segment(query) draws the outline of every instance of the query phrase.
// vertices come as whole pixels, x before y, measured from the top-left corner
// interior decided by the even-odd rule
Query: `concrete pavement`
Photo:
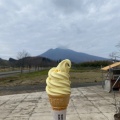
[[[115,104],[114,94],[105,92],[101,86],[91,86],[87,87],[84,87],[72,88],[72,92],[70,100],[67,111],[67,116],[66,120],[114,120],[113,115],[114,115],[116,111],[115,107],[114,103]],[[41,92],[27,93],[22,94],[18,94],[10,95],[0,96],[0,120],[53,120],[51,107],[48,100],[48,97],[45,91]],[[116,100],[119,101],[120,101],[120,93],[118,92],[116,92]]]

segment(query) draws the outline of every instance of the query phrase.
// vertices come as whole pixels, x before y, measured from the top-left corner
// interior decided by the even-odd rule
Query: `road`
[[[12,71],[4,72],[0,72],[0,78],[5,77],[12,76],[16,74],[21,73],[21,71],[19,70],[15,70],[17,71]],[[29,70],[23,70],[23,73],[28,73],[29,71]],[[30,72],[34,72],[36,70],[34,69],[30,69],[30,71]],[[49,69],[47,68],[43,68],[43,67],[38,70],[40,70]]]
[[[2,72],[0,72],[0,79],[2,77],[6,77],[11,76],[17,74],[21,72],[20,70],[16,70],[16,71]],[[28,73],[29,71],[29,70],[23,70],[23,73]],[[32,69],[33,70],[30,70],[30,72],[36,71]]]
[[[24,93],[29,92],[44,91],[45,91],[46,83],[40,84],[42,83],[37,83],[39,84],[28,85],[24,85],[10,86],[0,86],[0,95],[11,94]],[[71,88],[83,87],[94,86],[100,85],[102,89],[102,84],[103,83],[99,82],[94,83],[96,82],[92,83],[81,83],[73,84],[72,83]]]

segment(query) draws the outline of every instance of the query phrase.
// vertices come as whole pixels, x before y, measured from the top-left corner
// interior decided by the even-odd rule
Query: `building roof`
[[[101,68],[101,70],[105,70],[106,71],[110,69],[111,68],[116,67],[120,65],[120,62],[116,62],[108,66]]]

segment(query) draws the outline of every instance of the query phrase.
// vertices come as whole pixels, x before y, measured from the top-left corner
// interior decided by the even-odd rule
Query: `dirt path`
[[[5,86],[0,87],[0,95],[1,95],[16,94],[30,92],[45,91],[45,86],[47,85],[44,84],[40,85],[42,84],[39,84],[35,85],[28,85],[14,86],[9,86],[5,87]],[[77,87],[84,87],[88,86],[101,85],[102,87],[102,83],[100,82],[95,82],[93,83],[83,83],[79,84],[75,83],[77,84],[72,84],[71,86],[72,88]]]

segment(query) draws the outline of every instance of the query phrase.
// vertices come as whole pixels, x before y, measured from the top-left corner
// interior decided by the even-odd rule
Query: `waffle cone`
[[[71,95],[63,95],[57,96],[47,95],[49,96],[49,100],[51,105],[54,111],[55,110],[63,110],[67,108],[69,102],[70,96]]]

